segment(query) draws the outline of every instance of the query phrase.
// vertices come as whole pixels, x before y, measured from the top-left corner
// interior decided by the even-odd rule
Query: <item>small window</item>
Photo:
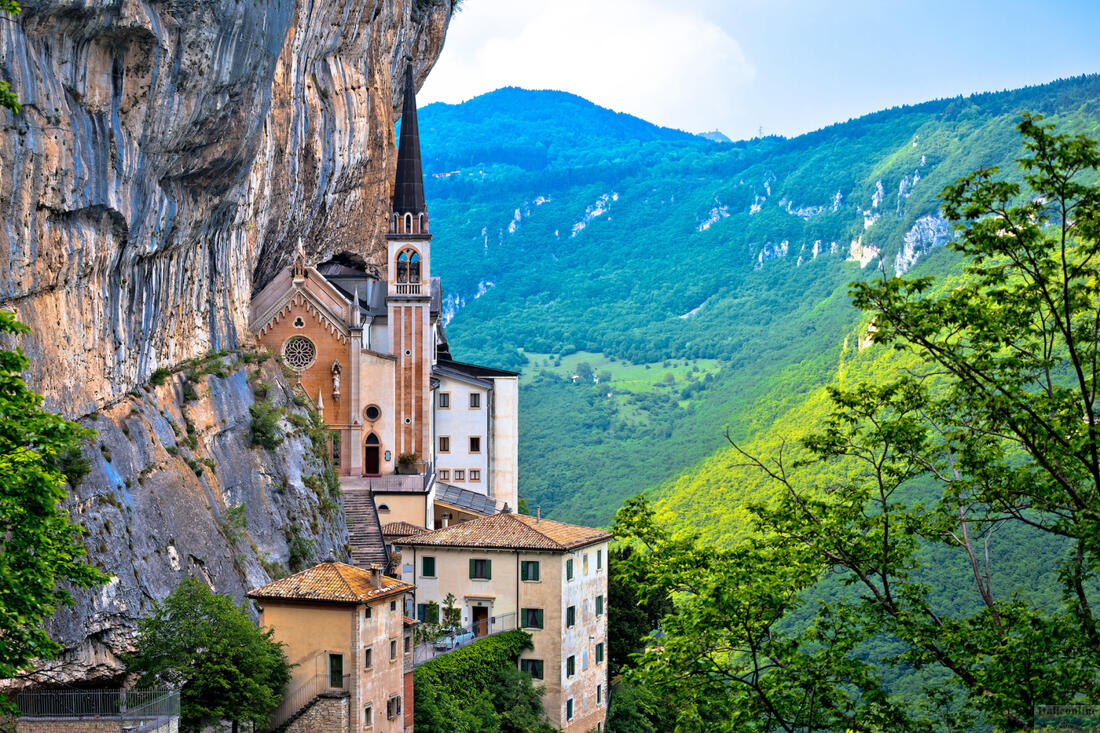
[[[339,654],[329,654],[329,686],[333,688],[343,688],[343,655]]]
[[[438,398],[438,403],[440,408],[445,409],[449,409],[450,405],[450,392],[440,392]]]
[[[595,660],[596,664],[602,664],[604,660],[604,644],[605,643],[601,642],[596,645],[595,652]]]
[[[540,629],[544,628],[544,614],[543,609],[531,608],[522,608],[520,613],[522,628]]]
[[[573,559],[571,558],[566,560],[566,581],[572,580],[574,575],[573,568]]]
[[[371,619],[372,617],[372,607],[368,605],[368,606],[365,607],[364,614],[364,618],[367,619]]]
[[[583,553],[582,558],[582,564],[583,572],[586,576],[588,573],[588,568],[589,564],[588,557],[588,553]]]
[[[602,705],[602,685],[598,684],[596,688],[596,705]]]
[[[373,726],[373,711],[371,705],[366,705],[364,708],[364,725],[369,731]]]
[[[569,698],[566,703],[566,717],[570,722],[573,718],[574,712],[574,702],[573,698]],[[572,659],[572,657],[569,658]]]
[[[480,453],[481,449],[481,441],[480,436],[471,436],[469,439],[469,452],[473,454]]]
[[[331,457],[333,467],[338,468],[341,466],[341,434],[337,431],[333,431],[331,434]]]
[[[470,469],[469,474],[469,480],[472,482],[476,482],[480,481],[480,469]]]
[[[602,550],[596,550],[596,567],[597,571],[602,570]]]
[[[465,469],[454,469],[454,481],[465,481]]]
[[[369,646],[364,649],[364,668],[368,669],[372,668],[373,664],[373,648]]]
[[[378,512],[381,513],[388,513],[390,512],[390,508],[385,504],[380,504],[378,507]]]
[[[520,670],[527,673],[534,679],[544,679],[544,664],[543,660],[537,659],[520,659]]]
[[[436,572],[435,569],[435,558],[432,556],[424,556],[422,559],[422,576],[429,577],[434,577]]]
[[[390,639],[390,661],[396,660],[398,655],[397,650],[397,639]]]
[[[411,645],[411,637],[408,633],[404,636],[403,651],[406,655],[409,653]]]
[[[401,713],[401,700],[400,696],[392,696],[387,702],[387,719],[391,720],[397,718]]]
[[[472,409],[479,409],[481,405],[480,404],[480,393],[470,393],[469,398],[469,407]]]
[[[439,469],[439,476],[441,481],[450,481],[450,469]]]
[[[539,561],[523,561],[521,564],[521,579],[525,581],[540,581],[540,565]]]
[[[376,405],[371,404],[364,408],[364,418],[368,421],[375,421],[381,416],[380,408]]]
[[[574,655],[570,655],[567,659],[566,668],[566,676],[571,677],[575,676],[576,672],[576,661]]]
[[[588,651],[584,650],[582,653],[582,670],[586,670],[588,667]]]
[[[391,612],[395,612],[397,607],[396,601],[391,601],[390,604],[390,610]]]
[[[571,627],[575,626],[576,620],[576,610],[575,606],[569,606],[566,611],[566,626]]]
[[[450,440],[449,436],[440,436],[438,440],[439,440],[439,452],[444,453],[448,453],[450,450]]]
[[[600,617],[603,613],[604,609],[604,597],[602,595],[595,597],[595,615]]]
[[[491,579],[491,560],[487,559],[469,559],[469,577],[472,579]]]

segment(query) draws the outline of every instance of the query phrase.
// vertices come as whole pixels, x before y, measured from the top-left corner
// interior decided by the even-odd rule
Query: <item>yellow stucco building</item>
[[[285,653],[293,668],[287,694],[275,720],[278,725],[301,712],[323,694],[344,693],[349,697],[347,718],[325,724],[334,733],[401,733],[411,726],[411,714],[406,727],[406,713],[411,711],[412,699],[406,700],[406,620],[403,613],[405,596],[414,589],[412,585],[383,575],[379,567],[365,570],[338,562],[326,562],[252,590],[247,596],[260,604],[260,626],[273,629],[275,639],[285,645]],[[411,663],[408,683],[411,690]]]
[[[413,601],[419,620],[434,621],[426,616],[432,603],[442,608],[449,593],[460,613],[460,625],[478,637],[519,627],[531,634],[534,647],[522,654],[518,665],[545,688],[543,703],[547,719],[567,733],[604,729],[607,705],[607,637],[608,543],[613,535],[603,530],[506,512],[435,530],[393,539],[401,560],[402,580],[413,586]]]

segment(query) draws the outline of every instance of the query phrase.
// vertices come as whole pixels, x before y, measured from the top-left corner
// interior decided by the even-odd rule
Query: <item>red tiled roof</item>
[[[324,601],[362,603],[413,589],[413,585],[385,576],[381,576],[381,587],[374,587],[369,571],[339,562],[325,562],[252,590],[247,594],[249,598]]]
[[[383,536],[392,537],[402,537],[427,531],[425,527],[415,525],[411,523],[403,521],[397,521],[384,524],[381,528]]]
[[[506,512],[480,518],[432,531],[426,531],[396,540],[398,545],[437,546],[565,551],[610,539],[612,534],[604,530]]]

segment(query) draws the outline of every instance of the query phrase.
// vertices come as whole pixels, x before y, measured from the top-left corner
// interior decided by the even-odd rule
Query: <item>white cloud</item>
[[[710,130],[731,117],[739,90],[754,79],[755,70],[737,42],[723,29],[694,10],[649,0],[553,0],[546,2],[523,0],[467,0],[453,20],[442,55],[417,98],[421,104],[437,101],[456,103],[503,86],[566,90],[618,111],[627,112],[659,124],[695,131]]]

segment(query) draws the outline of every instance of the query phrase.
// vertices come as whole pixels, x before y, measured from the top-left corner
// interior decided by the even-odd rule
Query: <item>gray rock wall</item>
[[[357,251],[377,263],[395,163],[393,131],[403,70],[410,57],[422,81],[441,49],[450,13],[450,0],[336,0],[318,3],[275,0],[28,0],[17,23],[0,23],[0,62],[25,106],[19,115],[1,112],[0,149],[0,307],[13,308],[36,332],[23,346],[33,361],[32,382],[54,408],[77,416],[119,399],[156,369],[217,349],[234,347],[244,339],[250,293],[286,263],[300,235],[313,262],[337,250]]]

